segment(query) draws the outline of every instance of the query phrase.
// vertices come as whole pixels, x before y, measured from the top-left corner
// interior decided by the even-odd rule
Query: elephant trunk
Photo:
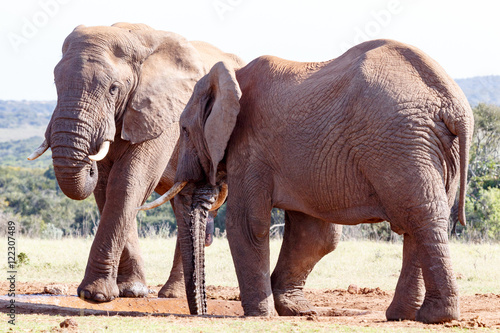
[[[186,293],[191,314],[207,314],[207,309],[205,283],[204,260],[205,235],[207,221],[209,217],[209,212],[217,197],[217,189],[211,186],[202,186],[194,189],[192,193],[185,193],[191,191],[184,191],[175,197],[174,204],[176,208],[176,216],[178,223],[178,233],[183,261],[183,267],[185,279]]]
[[[89,155],[96,150],[97,143],[95,142],[94,127],[88,120],[83,119],[86,114],[90,114],[92,110],[84,109],[77,106],[69,106],[61,110],[60,102],[54,113],[46,133],[46,138],[50,145],[52,152],[53,164],[56,177],[59,186],[65,195],[72,199],[78,200],[82,200],[88,197],[93,191],[97,183],[98,175],[97,166],[96,162],[89,159]]]
[[[69,157],[74,151],[67,148],[58,148],[52,149],[54,170],[58,184],[65,195],[74,200],[82,200],[88,197],[94,190],[96,186],[98,177],[97,166],[96,161],[89,162],[89,163]]]

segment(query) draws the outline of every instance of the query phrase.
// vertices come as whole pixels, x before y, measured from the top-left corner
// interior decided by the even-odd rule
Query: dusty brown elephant
[[[227,234],[238,278],[245,315],[271,315],[276,307],[279,314],[298,314],[313,309],[303,297],[302,288],[309,273],[319,259],[334,248],[336,231],[329,222],[348,225],[389,221],[393,231],[404,235],[403,264],[393,301],[385,314],[389,320],[409,319],[432,323],[459,319],[459,297],[448,248],[447,221],[460,179],[460,221],[465,224],[464,206],[469,146],[473,130],[473,115],[464,94],[438,64],[418,49],[395,41],[377,40],[357,45],[335,60],[319,63],[299,63],[268,56],[258,58],[236,72],[223,63],[216,64],[209,73],[198,82],[180,120],[181,129],[179,162],[175,179],[181,185],[188,184],[175,198],[180,233],[191,223],[198,223],[192,216],[209,207],[217,193],[206,190],[226,177],[229,190],[226,218]],[[271,276],[269,269],[269,227],[271,207],[286,209],[285,234],[278,262]]]
[[[58,98],[57,104],[45,134],[45,141],[29,158],[34,159],[50,147],[52,151],[54,169],[59,186],[68,197],[78,200],[86,198],[93,192],[101,215],[100,223],[91,249],[84,278],[78,289],[78,295],[97,301],[108,301],[118,296],[139,297],[148,293],[138,241],[137,226],[135,222],[136,208],[154,191],[163,194],[172,186],[177,161],[176,144],[179,136],[178,119],[191,94],[194,84],[218,61],[223,60],[241,68],[241,59],[202,42],[189,42],[177,34],[156,30],[142,24],[119,23],[109,27],[90,27],[78,26],[66,39],[63,46],[63,55],[54,72]],[[170,278],[160,292],[160,296],[185,296],[180,254],[177,247]]]

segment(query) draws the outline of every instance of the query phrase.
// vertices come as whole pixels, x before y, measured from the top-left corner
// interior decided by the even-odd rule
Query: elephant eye
[[[183,133],[188,137],[189,137],[189,132],[188,132],[186,127],[183,126],[182,129]]]
[[[119,89],[118,85],[114,84],[110,87],[109,91],[112,96],[114,96],[118,93]]]

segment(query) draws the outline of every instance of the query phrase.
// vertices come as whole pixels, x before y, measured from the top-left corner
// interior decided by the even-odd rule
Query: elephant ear
[[[240,105],[239,101],[242,94],[235,75],[234,69],[223,62],[219,62],[213,66],[207,77],[210,82],[211,89],[211,93],[214,99],[211,111],[206,119],[204,127],[204,135],[208,151],[211,161],[210,169],[208,174],[209,180],[212,185],[216,185],[216,177],[218,164],[224,157],[228,142],[235,126],[240,109]]]
[[[158,31],[152,31],[143,26],[135,26],[131,32],[143,35],[141,39],[151,51],[145,59],[138,59],[138,62],[144,61],[139,68],[139,77],[138,84],[129,101],[124,115],[121,135],[122,139],[129,141],[134,144],[143,142],[157,137],[173,123],[178,121],[180,115],[191,94],[194,84],[203,74],[203,67],[199,53],[187,40],[176,34]]]

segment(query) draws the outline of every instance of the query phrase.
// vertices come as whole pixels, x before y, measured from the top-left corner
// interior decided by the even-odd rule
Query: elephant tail
[[[472,111],[465,97],[461,101],[455,104],[456,107],[451,109],[454,113],[445,112],[443,119],[446,125],[451,132],[459,138],[459,153],[460,175],[460,188],[459,195],[458,218],[461,224],[464,226],[466,225],[465,202],[466,198],[467,182],[469,155],[469,150],[471,146],[474,124],[474,120]]]
[[[466,225],[465,202],[466,198],[467,182],[468,169],[469,155],[469,151],[471,143],[472,129],[470,132],[466,130],[466,126],[462,126],[462,128],[459,132],[459,145],[460,167],[460,184],[459,203],[459,207],[458,216],[460,223],[464,226]]]

